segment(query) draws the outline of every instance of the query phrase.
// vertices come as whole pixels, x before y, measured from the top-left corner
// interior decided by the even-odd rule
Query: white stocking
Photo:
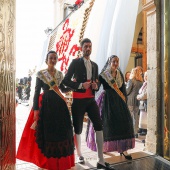
[[[98,162],[103,165],[106,165],[104,164],[103,151],[103,131],[96,131],[96,142],[98,155],[98,159],[99,161]]]
[[[128,152],[126,151],[122,152],[126,155],[128,155]]]
[[[74,142],[75,144],[78,157],[82,156],[81,149],[81,134],[75,134],[74,137]]]

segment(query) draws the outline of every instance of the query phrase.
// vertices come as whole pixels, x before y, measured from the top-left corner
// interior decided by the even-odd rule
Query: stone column
[[[142,37],[143,41],[143,45],[142,58],[143,59],[142,62],[143,70],[146,71],[147,69],[147,24],[145,23],[147,23],[146,19],[147,19],[146,15],[146,11],[143,11],[142,14],[142,18],[143,32],[143,36]],[[145,2],[142,3],[145,4]]]
[[[15,9],[15,0],[12,0],[8,1],[0,1],[0,169],[3,170],[8,170],[6,169],[14,170],[15,168],[15,157],[16,153],[15,140],[15,103],[16,105],[15,96],[15,21],[16,23],[15,18],[16,14]]]
[[[170,62],[170,31],[169,33],[170,27],[170,18],[169,20],[170,12],[170,1],[168,0],[164,0],[164,4],[162,5],[164,10],[163,11],[163,20],[164,20],[163,24],[164,28],[164,32],[163,37],[164,37],[163,41],[164,55],[164,63],[163,61],[164,67],[164,111],[163,109],[164,117],[164,156],[166,159],[170,160],[170,137],[169,133],[170,129],[170,99],[169,101],[170,93],[170,66],[169,68]]]
[[[148,90],[147,101],[148,111],[147,109],[148,121],[148,126],[147,128],[148,130],[146,138],[146,150],[156,154],[158,154],[162,155],[162,151],[161,147],[162,143],[162,132],[160,131],[162,114],[161,111],[161,68],[160,37],[160,7],[159,0],[144,0],[145,2],[143,8],[144,11],[146,11],[147,33],[147,64],[148,80],[148,84],[147,88]]]

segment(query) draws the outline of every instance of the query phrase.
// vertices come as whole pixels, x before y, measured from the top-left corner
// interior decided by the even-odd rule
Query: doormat
[[[149,155],[151,156],[141,157],[143,158],[133,159],[133,160],[120,163],[117,163],[111,164],[111,168],[112,167],[116,170],[170,170],[170,162],[162,157],[157,155]],[[92,170],[97,170],[97,168],[91,168],[93,169],[89,169]]]

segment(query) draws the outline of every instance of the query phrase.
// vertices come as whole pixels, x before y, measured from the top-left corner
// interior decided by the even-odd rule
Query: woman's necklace
[[[118,86],[116,78],[117,74],[117,70],[113,71],[111,71],[112,76],[114,80],[117,85]]]
[[[56,73],[56,69],[52,70],[47,69],[49,73],[53,78],[55,74]]]
[[[117,71],[115,70],[116,71],[111,71],[112,76],[115,80],[116,79]]]

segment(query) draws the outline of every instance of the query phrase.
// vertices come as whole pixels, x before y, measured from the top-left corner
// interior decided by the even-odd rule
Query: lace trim
[[[111,69],[109,67],[107,70],[113,78],[115,81],[119,89],[121,86],[122,88],[123,80],[119,70],[117,68],[117,73],[116,78],[113,77],[111,73]]]
[[[72,136],[70,139],[67,139],[63,141],[59,142],[54,142],[40,141],[36,140],[37,143],[39,148],[44,155],[48,158],[54,157],[54,158],[58,157],[56,158],[66,157],[72,155],[74,152],[74,140]]]
[[[58,87],[61,83],[63,79],[63,75],[62,72],[61,72],[57,70],[56,71],[56,72],[54,76],[54,77],[56,80],[56,84]],[[47,83],[44,78],[41,72],[42,71],[38,71],[36,75],[36,76],[46,84],[47,84]]]
[[[110,141],[104,141],[103,146],[103,152],[109,152],[118,151],[120,153],[125,151],[129,149],[133,149],[135,146],[135,138],[131,138],[127,139],[120,140]],[[91,149],[93,151],[97,151],[96,142],[95,144],[95,139],[90,139],[92,140],[87,141],[87,147]]]
[[[123,80],[122,78],[119,70],[117,70],[116,81],[119,89],[121,86],[122,88]]]
[[[119,88],[117,84],[117,83],[114,78],[109,71],[110,70],[106,70],[104,71],[100,74],[103,78],[108,84],[108,85],[116,91],[118,95],[122,98],[125,103],[126,101],[126,99],[124,95],[120,89]]]

